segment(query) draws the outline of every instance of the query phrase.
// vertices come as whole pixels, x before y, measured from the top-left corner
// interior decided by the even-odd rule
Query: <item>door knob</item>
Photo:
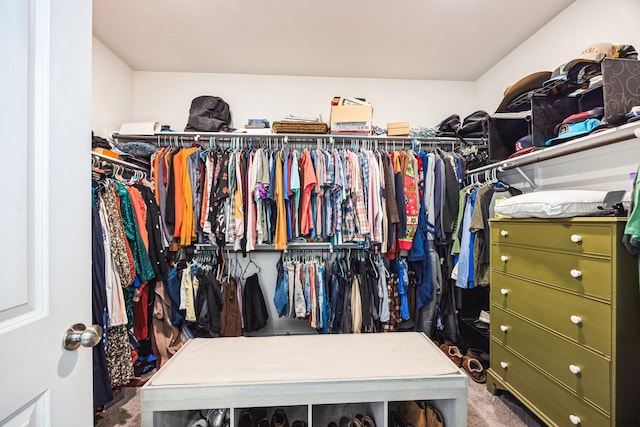
[[[85,347],[92,347],[98,344],[102,338],[103,330],[101,326],[95,324],[88,327],[81,323],[70,326],[63,336],[63,345],[66,350],[77,350],[81,345]]]

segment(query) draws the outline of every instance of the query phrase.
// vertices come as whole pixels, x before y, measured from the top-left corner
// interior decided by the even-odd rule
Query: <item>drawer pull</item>
[[[582,323],[582,320],[580,316],[572,315],[571,315],[570,319],[572,323],[578,325]]]
[[[500,292],[501,294],[506,296],[508,294],[508,290],[504,288],[501,288]]]
[[[503,254],[500,258],[502,262],[507,262],[509,258],[508,256],[504,255]]]
[[[502,230],[501,229],[500,234],[502,237],[507,237],[509,233],[507,230]]]
[[[570,272],[571,276],[575,278],[578,278],[582,276],[582,272],[581,271],[576,269],[572,269]]]
[[[501,331],[506,333],[508,331],[508,327],[505,325],[500,325],[500,329]]]
[[[576,234],[572,234],[570,238],[572,242],[577,243],[581,242],[582,240],[582,236]]]
[[[572,424],[577,425],[579,425],[581,422],[580,418],[578,416],[574,415],[570,415],[569,417]]]
[[[572,373],[576,375],[580,374],[581,370],[580,367],[579,367],[575,365],[569,365],[569,369]]]
[[[508,365],[506,362],[502,361],[501,360],[500,365],[502,369],[507,369]]]

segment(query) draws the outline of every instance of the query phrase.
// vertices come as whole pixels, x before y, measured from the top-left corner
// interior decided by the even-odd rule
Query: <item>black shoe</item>
[[[251,413],[248,411],[241,413],[237,426],[240,427],[254,427]]]
[[[289,424],[287,416],[284,410],[282,409],[276,409],[274,413],[271,418],[271,427],[289,427]]]

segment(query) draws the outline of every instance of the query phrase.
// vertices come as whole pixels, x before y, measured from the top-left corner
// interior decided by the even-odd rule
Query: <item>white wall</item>
[[[97,136],[106,137],[119,128],[122,123],[132,121],[133,115],[133,73],[131,68],[97,39],[93,36],[92,51],[92,69],[92,129]]]
[[[576,57],[590,44],[600,42],[610,42],[616,44],[632,44],[636,49],[640,49],[640,0],[577,0],[494,66],[475,82],[476,96],[474,103],[490,113],[494,112],[502,99],[504,89],[526,75],[539,71],[552,71],[562,64]]]
[[[134,121],[156,121],[170,125],[173,130],[184,130],[187,121],[189,108],[192,99],[201,95],[211,95],[220,96],[230,105],[233,123],[236,128],[243,128],[249,118],[266,118],[271,122],[283,119],[288,114],[316,117],[321,114],[324,121],[329,122],[331,98],[335,96],[351,96],[366,97],[374,106],[373,123],[386,129],[386,122],[409,121],[412,127],[423,126],[433,127],[451,113],[458,113],[463,117],[477,109],[473,104],[473,82],[426,81],[412,80],[340,78],[222,74],[149,72],[134,71],[133,112]]]

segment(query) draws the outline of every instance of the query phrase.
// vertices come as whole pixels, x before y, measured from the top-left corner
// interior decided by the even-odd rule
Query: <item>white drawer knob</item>
[[[509,258],[507,257],[509,256],[503,255],[500,257],[501,261],[506,262],[507,262]]]
[[[508,294],[508,290],[504,288],[501,288],[500,292],[501,294],[506,296]]]
[[[570,236],[571,242],[578,243],[582,241],[582,237],[580,235],[574,234]]]
[[[506,362],[502,361],[501,360],[500,365],[503,369],[507,369],[508,365]]]
[[[500,325],[500,329],[502,332],[506,332],[508,331],[508,327],[505,325]]]
[[[579,367],[575,365],[569,365],[569,369],[572,373],[577,375],[580,374],[581,370],[580,367]]]
[[[577,278],[581,277],[582,274],[580,270],[574,269],[573,268],[570,272],[571,276],[575,278]]]
[[[582,323],[582,320],[580,316],[575,315],[571,315],[570,319],[572,323],[578,325]]]
[[[501,229],[500,234],[502,237],[507,237],[509,233],[507,230],[502,230]]]
[[[574,415],[570,415],[569,417],[572,424],[573,423],[575,425],[579,425],[581,422],[580,418],[578,416]]]

